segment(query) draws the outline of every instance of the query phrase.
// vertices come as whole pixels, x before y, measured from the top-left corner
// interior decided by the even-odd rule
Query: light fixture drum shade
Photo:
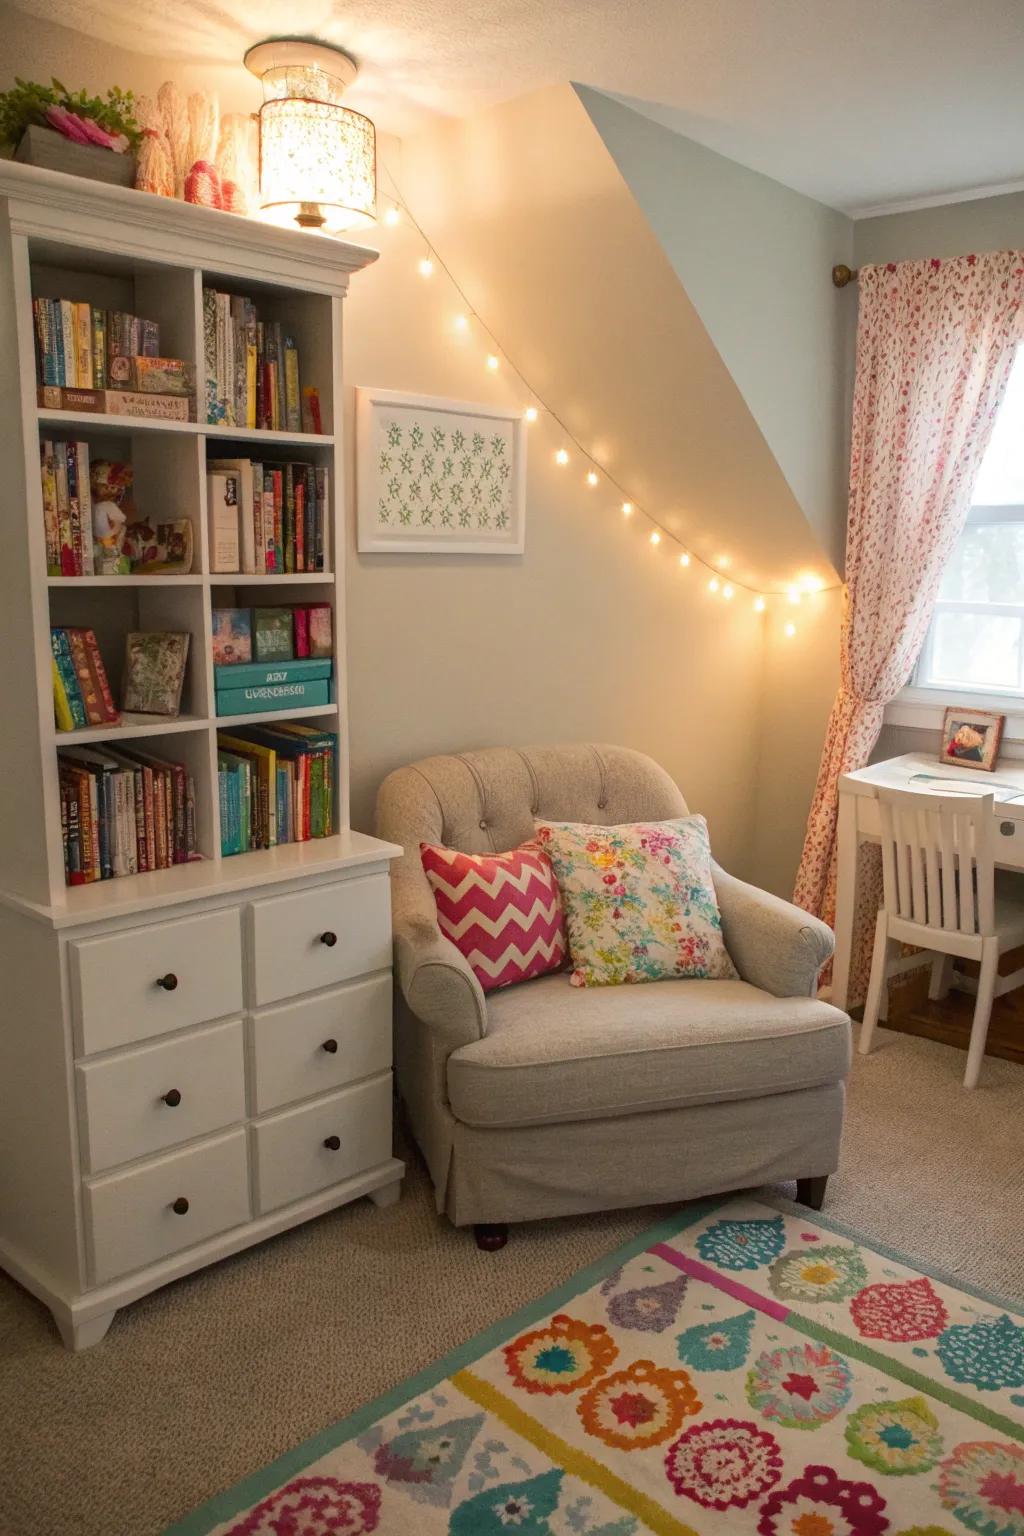
[[[317,208],[327,231],[354,228],[374,223],[376,215],[376,162],[374,125],[367,117],[335,102],[295,95],[266,100],[260,110],[260,203],[280,219],[320,225]],[[313,208],[313,217],[304,217],[303,208]]]

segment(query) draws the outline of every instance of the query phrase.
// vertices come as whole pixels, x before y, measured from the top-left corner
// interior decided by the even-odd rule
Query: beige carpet
[[[43,1308],[0,1276],[0,1532],[12,1536],[150,1536],[219,1489],[229,1485],[644,1229],[660,1212],[648,1210],[558,1221],[517,1229],[508,1248],[498,1255],[480,1255],[470,1237],[435,1219],[425,1177],[414,1162],[403,1200],[385,1213],[363,1201],[163,1290],[120,1313],[103,1345],[77,1356],[64,1352]],[[907,1254],[1011,1298],[1024,1295],[1024,1066],[988,1060],[978,1092],[961,1091],[964,1054],[929,1042],[885,1033],[885,1049],[855,1063],[842,1172],[830,1182],[826,1213]]]

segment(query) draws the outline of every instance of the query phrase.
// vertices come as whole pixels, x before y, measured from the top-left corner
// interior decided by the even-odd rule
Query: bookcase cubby
[[[0,1264],[46,1304],[70,1348],[99,1342],[118,1307],[183,1274],[365,1193],[382,1205],[397,1197],[402,1167],[391,1152],[391,944],[387,866],[402,850],[350,828],[344,593],[342,305],[351,277],[377,253],[334,240],[11,162],[0,162],[0,432],[5,470],[0,537],[0,642],[5,658],[0,764],[0,963],[9,982],[0,1035]],[[293,570],[241,570],[213,570],[208,479],[211,461],[312,466],[290,503]],[[132,521],[189,524],[193,557],[188,571],[89,570],[84,513],[71,500],[85,457],[132,466]],[[310,610],[264,619],[268,655],[290,621],[323,665],[297,672],[295,707],[264,710],[258,681],[239,713],[218,715],[212,616],[216,608]],[[140,632],[190,636],[178,715],[123,711],[127,635]],[[91,630],[120,718],[71,730],[56,728],[51,628],[70,649],[57,662],[88,681]],[[222,836],[223,735],[234,735],[238,793],[262,794],[248,839]],[[97,796],[104,816],[87,862],[78,813]],[[185,407],[169,390],[192,386],[189,372],[136,360],[143,355],[190,364],[195,387]],[[43,479],[40,446],[49,442],[65,480]],[[276,733],[276,780],[258,728]],[[297,411],[303,386],[316,389],[318,410]],[[142,393],[154,378],[167,390],[163,406]],[[223,295],[216,335],[206,289]],[[295,841],[276,840],[279,808]],[[236,337],[246,384],[233,376]],[[255,353],[259,404],[249,393]],[[116,356],[117,390],[104,380]]]

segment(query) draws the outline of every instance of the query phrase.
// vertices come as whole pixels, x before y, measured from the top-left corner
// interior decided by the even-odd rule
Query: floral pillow
[[[700,815],[669,821],[608,827],[573,823],[536,822],[536,838],[550,858],[561,893],[573,966],[572,985],[592,986],[647,982],[667,978],[736,979],[737,973],[725,948],[719,910],[713,883],[707,823]]]

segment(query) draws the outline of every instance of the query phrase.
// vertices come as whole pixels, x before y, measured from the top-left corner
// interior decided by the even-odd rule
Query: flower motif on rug
[[[679,1358],[685,1364],[698,1371],[731,1370],[738,1369],[746,1362],[755,1318],[753,1310],[719,1322],[696,1325],[680,1334],[677,1341]]]
[[[926,1277],[903,1282],[871,1284],[854,1296],[850,1303],[850,1310],[855,1325],[862,1336],[894,1342],[910,1342],[937,1337],[948,1324],[948,1312]]]
[[[693,1425],[669,1448],[665,1460],[667,1476],[676,1493],[689,1498],[703,1507],[723,1511],[731,1507],[742,1508],[771,1489],[780,1479],[783,1461],[778,1444],[772,1435],[750,1422],[731,1419],[718,1419]]]
[[[563,1478],[561,1470],[553,1468],[525,1481],[488,1488],[458,1506],[452,1514],[449,1526],[449,1536],[551,1536],[550,1516],[557,1510]],[[348,1536],[343,1526],[341,1531]]]
[[[971,1384],[983,1390],[995,1390],[1024,1386],[1024,1327],[1017,1324],[1006,1314],[985,1318],[969,1325],[955,1325],[946,1329],[938,1339],[936,1351],[946,1372],[957,1382]]]
[[[591,1325],[559,1313],[546,1326],[523,1335],[505,1347],[503,1351],[508,1371],[515,1385],[530,1393],[571,1393],[582,1389],[604,1373],[618,1357],[618,1348],[602,1325]]]
[[[678,1430],[685,1418],[699,1412],[703,1406],[687,1372],[657,1367],[653,1362],[642,1360],[597,1382],[577,1403],[577,1411],[587,1431],[607,1444],[626,1451],[646,1448],[663,1442]]]
[[[1024,1531],[1024,1448],[1010,1444],[995,1442],[966,1442],[957,1446],[950,1457],[940,1464],[937,1487],[941,1503],[966,1526],[980,1536],[1020,1536]]]
[[[697,1249],[702,1259],[720,1268],[733,1271],[753,1270],[768,1264],[783,1251],[786,1239],[784,1221],[781,1215],[770,1219],[724,1220],[716,1222],[697,1238]]]
[[[851,1296],[864,1286],[869,1275],[856,1248],[828,1245],[819,1248],[793,1251],[776,1260],[770,1267],[769,1284],[776,1295],[787,1300],[816,1303],[841,1300]]]
[[[867,1404],[850,1415],[845,1430],[849,1453],[855,1459],[883,1473],[901,1475],[926,1472],[940,1459],[944,1449],[937,1418],[922,1397],[915,1397],[889,1403],[882,1402]]]
[[[399,1484],[418,1501],[436,1504],[450,1504],[453,1484],[464,1463],[470,1447],[485,1422],[485,1415],[478,1414],[419,1429],[408,1430],[378,1444],[373,1453],[375,1474],[393,1484]]]
[[[342,1533],[346,1536],[367,1536],[378,1529],[381,1494],[375,1485],[364,1483],[345,1483],[329,1477],[303,1477],[294,1480],[254,1507],[241,1522],[231,1527],[226,1536],[315,1536],[319,1533]]]
[[[797,1345],[763,1353],[748,1373],[746,1381],[746,1395],[750,1405],[768,1419],[784,1427],[813,1430],[835,1418],[851,1397],[853,1375],[847,1362],[826,1346],[807,1341]]]
[[[842,1479],[832,1468],[809,1464],[803,1474],[769,1496],[762,1508],[757,1530],[760,1536],[881,1536],[888,1531],[890,1523],[883,1513],[887,1502],[870,1484]]]
[[[669,1281],[625,1291],[618,1294],[608,1303],[608,1314],[611,1321],[621,1328],[660,1333],[673,1325],[689,1284],[685,1274]]]

